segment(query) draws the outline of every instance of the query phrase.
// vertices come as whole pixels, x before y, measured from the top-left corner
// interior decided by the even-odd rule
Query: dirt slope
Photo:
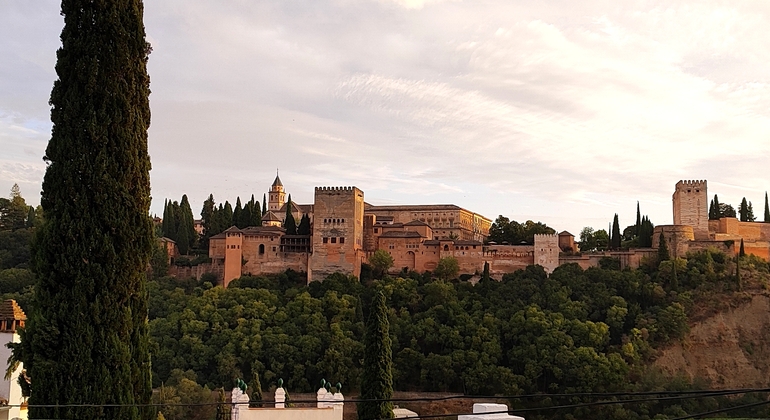
[[[765,290],[755,290],[745,294],[743,298],[717,313],[704,318],[690,326],[690,332],[681,343],[676,343],[660,351],[654,365],[669,374],[682,373],[692,379],[699,378],[706,379],[712,388],[731,388],[764,387],[770,385],[770,297]]]

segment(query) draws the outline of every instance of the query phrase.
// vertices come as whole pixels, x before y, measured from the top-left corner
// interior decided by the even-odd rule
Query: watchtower
[[[277,212],[282,208],[285,203],[285,192],[284,187],[277,173],[277,175],[271,187],[269,194],[268,209],[266,210]]]
[[[692,226],[695,240],[709,240],[708,221],[708,205],[707,180],[681,180],[676,184],[673,196],[673,217],[674,225]]]
[[[314,218],[312,239],[313,251],[309,264],[308,281],[322,279],[327,275],[336,272],[341,272],[359,276],[361,264],[364,256],[363,247],[364,196],[362,191],[355,187],[315,187]]]

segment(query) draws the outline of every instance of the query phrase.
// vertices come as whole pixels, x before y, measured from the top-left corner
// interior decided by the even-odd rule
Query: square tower
[[[309,265],[308,274],[308,281],[321,280],[327,275],[338,272],[359,276],[362,261],[364,257],[363,247],[364,237],[364,196],[362,191],[355,187],[315,187],[314,218],[312,240],[312,254]]]
[[[707,184],[707,180],[681,180],[676,184],[673,196],[673,217],[674,225],[692,226],[695,240],[709,240],[708,221],[708,205]]]

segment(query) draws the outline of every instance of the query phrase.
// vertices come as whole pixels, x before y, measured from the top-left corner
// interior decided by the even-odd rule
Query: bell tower
[[[278,212],[282,208],[285,203],[285,193],[283,185],[278,175],[278,170],[276,176],[269,193],[268,211]]]

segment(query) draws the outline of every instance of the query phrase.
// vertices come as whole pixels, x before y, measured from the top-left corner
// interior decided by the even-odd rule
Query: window
[[[339,241],[342,245],[345,241],[345,238],[343,237],[338,238],[341,240]]]
[[[374,228],[374,233],[379,233],[379,229],[378,228]]]
[[[324,243],[328,243],[328,239],[327,237],[323,237],[322,242]]]
[[[259,254],[261,255],[265,253],[265,248],[264,244],[260,244],[259,247]]]
[[[332,237],[331,239],[331,243],[336,243],[336,239],[337,239],[336,237]]]

